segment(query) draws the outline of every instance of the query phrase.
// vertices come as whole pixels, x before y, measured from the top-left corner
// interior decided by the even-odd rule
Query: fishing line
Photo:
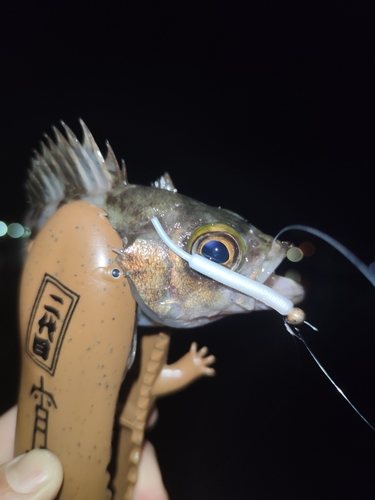
[[[347,402],[363,421],[375,432],[375,428],[364,416],[355,406],[336,383],[324,368],[303,337],[297,328],[292,328],[288,322],[286,318],[284,318],[284,325],[287,331],[293,336],[299,339],[304,345],[316,363],[323,373],[328,379],[340,394]]]
[[[274,242],[285,232],[291,230],[302,230],[320,238],[338,251],[352,263],[369,281],[375,288],[375,277],[368,266],[365,264],[354,254],[343,245],[330,236],[323,232],[312,227],[301,225],[291,225],[281,230],[275,237]],[[295,327],[293,328],[288,319],[284,317],[284,325],[289,334],[297,338],[302,342],[322,372],[351,407],[364,422],[375,432],[375,428],[355,406],[327,372],[302,336],[299,330]],[[307,322],[303,322],[316,331],[318,330]]]

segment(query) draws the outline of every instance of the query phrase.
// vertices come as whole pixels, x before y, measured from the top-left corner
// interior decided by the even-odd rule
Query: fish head
[[[291,244],[278,241],[260,231],[238,215],[225,209],[211,207],[180,194],[149,188],[143,188],[143,194],[154,198],[151,203],[137,207],[135,187],[130,196],[133,200],[132,207],[143,221],[132,229],[128,224],[127,230],[117,211],[113,223],[124,237],[124,247],[120,252],[116,260],[128,278],[135,299],[139,307],[139,325],[161,324],[181,328],[199,326],[232,314],[267,309],[267,306],[251,297],[201,274],[190,268],[189,264],[179,256],[162,241],[150,221],[153,216],[158,217],[164,229],[173,242],[188,253],[197,253],[226,267],[235,272],[269,286],[296,303],[303,298],[303,288],[293,280],[273,274],[276,268],[284,258]]]

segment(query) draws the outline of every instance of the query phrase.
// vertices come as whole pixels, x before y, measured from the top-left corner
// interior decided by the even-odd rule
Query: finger
[[[155,426],[158,420],[159,414],[158,410],[156,406],[154,406],[154,407],[150,412],[147,419],[146,424],[146,428],[149,430],[153,429]]]
[[[16,423],[17,409],[16,405],[10,409],[4,414],[0,418],[0,464],[10,461],[13,457],[13,451]]]
[[[201,357],[204,357],[208,352],[208,348],[205,346],[201,348],[198,353]]]
[[[216,372],[214,368],[209,367],[205,367],[204,372],[205,375],[207,376],[211,376],[211,377],[216,375]]]
[[[216,360],[215,356],[213,355],[211,355],[203,359],[203,361],[206,366],[209,365],[213,364]]]
[[[191,352],[195,354],[197,351],[197,344],[198,343],[194,342],[191,344],[190,351]]]
[[[168,495],[163,484],[161,475],[156,456],[154,448],[150,442],[146,441],[143,449],[140,463],[138,479],[134,491],[134,500],[168,500]]]
[[[28,453],[20,456],[9,462],[0,466],[0,499],[13,500],[53,500],[56,496],[61,486],[63,475],[62,467],[60,462],[56,456],[48,450],[34,449]]]

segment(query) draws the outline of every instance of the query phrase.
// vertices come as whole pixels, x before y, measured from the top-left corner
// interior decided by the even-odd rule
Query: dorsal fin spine
[[[126,167],[125,160],[123,159],[121,159],[121,171],[123,184],[128,184],[127,168]]]
[[[106,159],[102,154],[91,133],[84,122],[79,119],[83,132],[82,144],[71,129],[63,122],[61,122],[65,137],[56,127],[52,127],[55,135],[55,141],[45,134],[40,147],[40,152],[35,152],[31,162],[31,167],[27,181],[27,188],[32,206],[28,218],[29,227],[38,226],[44,223],[45,214],[51,214],[61,204],[74,199],[93,197],[103,194],[118,186],[122,186],[127,183],[126,171],[120,168],[111,146],[106,141],[107,149]]]

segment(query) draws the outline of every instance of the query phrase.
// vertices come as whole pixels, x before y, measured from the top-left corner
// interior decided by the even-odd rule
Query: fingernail
[[[41,489],[55,474],[55,460],[51,452],[44,450],[36,449],[16,458],[8,464],[6,471],[6,477],[9,485],[15,492],[23,494],[33,493],[34,492]]]

